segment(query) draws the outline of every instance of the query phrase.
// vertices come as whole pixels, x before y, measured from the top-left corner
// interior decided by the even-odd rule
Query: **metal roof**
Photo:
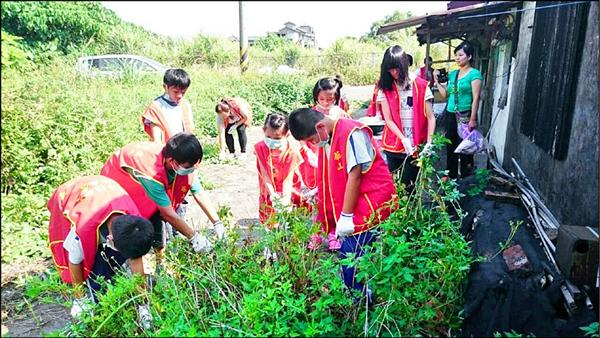
[[[430,38],[432,43],[446,39],[451,35],[455,35],[461,32],[465,32],[482,29],[482,22],[485,26],[486,16],[479,16],[475,18],[464,18],[472,15],[485,14],[490,13],[490,17],[495,12],[518,6],[523,2],[517,1],[494,1],[496,2],[478,3],[463,7],[442,11],[438,11],[422,16],[412,17],[396,22],[389,23],[382,26],[377,30],[377,35],[388,33],[397,30],[420,25],[416,32],[418,40],[421,45],[427,42],[427,34],[430,34]]]

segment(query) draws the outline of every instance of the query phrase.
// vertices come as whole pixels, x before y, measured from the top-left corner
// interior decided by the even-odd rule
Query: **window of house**
[[[546,152],[561,161],[566,158],[571,129],[571,123],[575,101],[579,69],[589,8],[589,3],[585,3],[549,8],[538,8],[556,4],[565,4],[565,2],[536,2],[536,6],[528,66],[526,77],[525,96],[520,131]]]

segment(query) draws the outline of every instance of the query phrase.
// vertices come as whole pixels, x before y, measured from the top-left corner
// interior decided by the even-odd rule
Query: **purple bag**
[[[470,155],[475,154],[482,151],[486,149],[487,143],[485,139],[481,133],[475,129],[469,131],[468,124],[463,123],[459,123],[458,129],[459,135],[463,140],[461,142],[457,147],[453,153],[460,153]]]

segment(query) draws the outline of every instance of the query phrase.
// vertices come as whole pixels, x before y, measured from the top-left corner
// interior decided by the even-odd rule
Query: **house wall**
[[[504,168],[514,172],[510,158],[515,158],[538,192],[546,205],[562,224],[599,226],[598,159],[598,114],[598,2],[591,2],[589,12],[577,88],[569,145],[566,159],[562,161],[556,160],[536,145],[519,131],[525,98],[525,91],[527,70],[535,10],[529,10],[522,12],[512,92],[510,103],[510,114],[504,154]],[[535,8],[535,2],[524,2],[523,8]]]
[[[498,54],[494,61],[496,66],[493,74],[494,84],[493,84],[492,110],[489,133],[490,133],[489,140],[490,145],[494,146],[499,163],[503,164],[505,146],[508,123],[509,110],[508,102],[510,102],[512,91],[512,84],[514,77],[514,72],[510,72],[511,62],[511,49],[512,43],[508,42],[500,45],[494,48],[494,52]],[[502,106],[500,101],[504,100],[506,96],[506,105]]]

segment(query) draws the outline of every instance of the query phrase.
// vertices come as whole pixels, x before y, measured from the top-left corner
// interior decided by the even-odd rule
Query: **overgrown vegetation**
[[[361,259],[353,263],[359,268],[357,278],[366,281],[375,294],[375,302],[367,308],[364,299],[356,304],[340,278],[340,260],[328,252],[307,250],[308,239],[317,229],[304,210],[277,214],[279,224],[289,224],[268,232],[263,229],[231,229],[227,208],[221,208],[219,212],[229,228],[227,241],[218,243],[211,254],[200,255],[193,253],[187,241],[177,238],[168,244],[166,269],[159,269],[152,287],[143,291],[141,278],[118,277],[113,285],[107,285],[107,292],[99,297],[99,304],[79,321],[63,331],[61,335],[120,336],[146,335],[175,336],[426,336],[451,335],[460,325],[459,309],[462,305],[462,287],[472,259],[467,244],[457,230],[460,221],[452,221],[445,211],[448,203],[457,202],[446,198],[448,189],[453,190],[456,186],[433,186],[433,182],[441,182],[440,175],[432,166],[433,157],[421,160],[423,173],[419,179],[419,192],[399,199],[396,212],[378,228],[379,238]],[[152,329],[145,331],[137,325],[136,305],[149,302],[154,319]],[[276,260],[264,258],[265,247],[278,254]]]

